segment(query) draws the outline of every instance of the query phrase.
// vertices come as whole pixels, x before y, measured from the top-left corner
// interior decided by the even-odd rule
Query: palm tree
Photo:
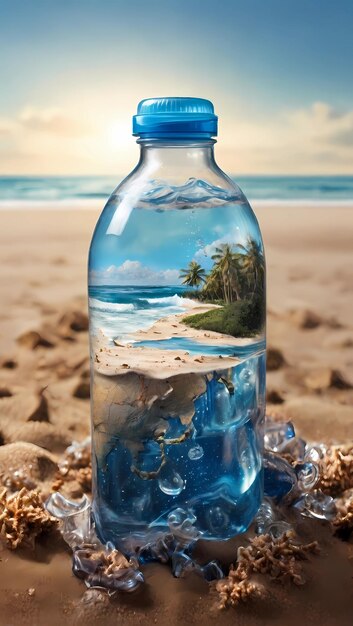
[[[223,285],[222,274],[220,268],[216,265],[214,265],[209,273],[206,278],[206,282],[203,288],[203,292],[208,296],[213,299],[222,299],[223,295]]]
[[[204,269],[195,261],[191,261],[189,264],[187,269],[180,269],[180,278],[182,278],[182,284],[199,287],[201,284],[206,282],[206,273]]]
[[[239,245],[245,252],[242,262],[242,271],[246,276],[249,287],[252,285],[252,298],[259,287],[263,291],[263,283],[265,271],[265,262],[263,252],[260,243],[256,242],[253,238],[249,237],[246,242],[246,246]]]
[[[228,303],[233,301],[233,293],[235,294],[236,300],[240,300],[240,284],[239,279],[241,254],[235,253],[232,245],[225,243],[215,249],[215,254],[213,254],[211,258],[215,261],[215,267],[219,269],[222,275],[224,300]]]

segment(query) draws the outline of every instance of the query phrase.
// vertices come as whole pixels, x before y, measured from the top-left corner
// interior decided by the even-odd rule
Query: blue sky
[[[178,284],[179,270],[193,260],[197,260],[208,271],[213,265],[212,257],[217,246],[227,243],[246,245],[249,236],[258,241],[259,233],[256,221],[240,203],[237,208],[237,221],[234,225],[234,207],[218,207],[216,211],[205,208],[200,212],[186,214],[182,211],[133,211],[123,231],[107,234],[107,227],[111,222],[112,214],[116,214],[113,207],[107,208],[101,217],[90,253],[90,269],[98,272],[95,279],[106,285],[113,279],[119,284],[152,284],[165,284]],[[156,282],[155,273],[160,271],[167,272],[166,277],[159,276],[159,282]],[[155,233],[171,233],[167,238],[156,238]],[[169,280],[172,273],[173,281]]]
[[[130,134],[130,120],[139,99],[158,95],[194,95],[212,99],[221,120],[218,153],[220,164],[233,173],[353,173],[353,2],[346,0],[220,0],[172,0],[127,1],[95,0],[0,0],[0,173],[97,174],[124,174],[137,159],[137,149]]]

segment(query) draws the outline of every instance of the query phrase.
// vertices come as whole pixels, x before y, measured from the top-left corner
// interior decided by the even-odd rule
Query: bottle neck
[[[170,169],[174,171],[180,169],[192,171],[196,173],[202,170],[216,167],[214,156],[214,145],[215,141],[209,139],[201,141],[172,140],[158,141],[139,141],[140,147],[140,165],[151,166],[161,168],[166,171]]]

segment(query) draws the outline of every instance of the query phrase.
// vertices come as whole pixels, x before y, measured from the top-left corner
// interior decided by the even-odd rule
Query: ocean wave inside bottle
[[[241,190],[216,165],[212,151],[218,123],[211,102],[186,97],[142,101],[134,118],[134,134],[138,135],[141,148],[140,162],[130,176],[118,186],[109,199],[98,222],[91,244],[89,263],[89,296],[92,384],[93,508],[97,531],[103,543],[109,541],[130,555],[167,533],[191,542],[197,539],[224,540],[246,530],[260,506],[263,490],[262,458],[265,397],[265,263],[260,231],[254,214]]]

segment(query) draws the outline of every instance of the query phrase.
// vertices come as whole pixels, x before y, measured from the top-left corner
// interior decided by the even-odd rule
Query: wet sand
[[[55,473],[55,462],[73,439],[81,440],[89,434],[88,361],[88,337],[79,313],[86,312],[86,262],[89,240],[98,214],[94,211],[33,211],[0,212],[0,345],[1,349],[0,416],[0,473],[17,468],[25,458],[31,480],[48,493]],[[257,211],[265,242],[268,272],[268,335],[269,355],[268,390],[269,410],[293,420],[301,435],[310,440],[345,442],[353,439],[353,390],[352,259],[353,213],[350,207],[277,207],[262,207]],[[271,598],[221,612],[214,608],[214,600],[205,582],[194,576],[180,580],[173,578],[168,567],[156,564],[145,569],[147,585],[135,594],[110,599],[99,591],[88,591],[71,573],[70,555],[60,540],[40,542],[35,554],[2,550],[0,554],[0,626],[39,626],[43,624],[145,624],[228,624],[252,626],[277,623],[286,626],[302,621],[305,625],[346,626],[351,625],[353,544],[333,538],[331,528],[320,522],[306,522],[300,531],[307,540],[320,539],[321,555],[313,557],[303,566],[308,583],[300,588],[271,584]],[[231,560],[235,548],[230,545],[222,550]]]

